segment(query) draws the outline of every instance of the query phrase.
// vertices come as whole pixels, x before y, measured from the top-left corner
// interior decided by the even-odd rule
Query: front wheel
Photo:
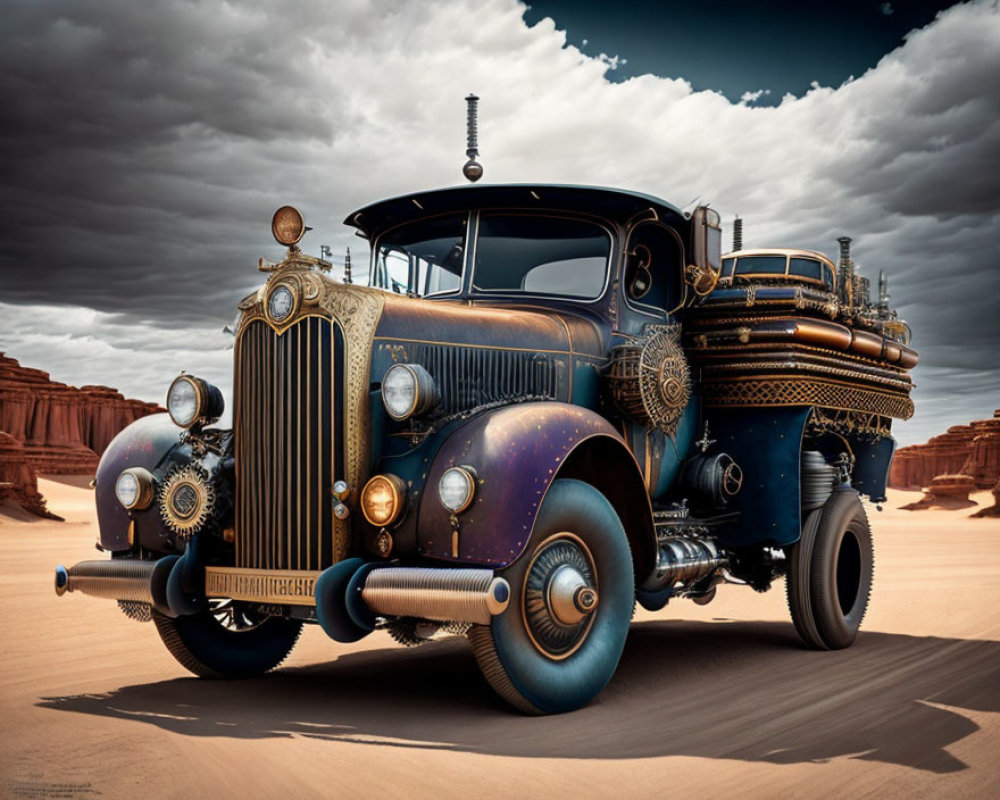
[[[873,544],[868,521],[858,493],[850,489],[839,489],[832,494],[823,507],[812,512],[806,520],[800,540],[789,548],[789,566],[786,585],[789,608],[796,629],[805,643],[815,649],[843,649],[853,644],[866,611],[873,580]]]
[[[182,666],[200,677],[222,678],[259,676],[278,666],[289,655],[303,627],[300,621],[267,616],[248,604],[229,600],[209,600],[209,608],[197,614],[170,618],[153,609],[152,615],[157,631],[168,650]]]
[[[634,603],[634,579],[630,549],[621,522],[608,500],[593,487],[577,480],[563,479],[555,481],[546,493],[525,553],[502,574],[511,586],[511,601],[506,612],[494,618],[490,626],[473,626],[468,635],[484,675],[500,697],[522,712],[534,714],[560,713],[583,707],[605,687],[616,669],[626,638]]]

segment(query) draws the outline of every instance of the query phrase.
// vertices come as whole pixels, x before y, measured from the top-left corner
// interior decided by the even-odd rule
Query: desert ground
[[[999,797],[1000,778],[1000,519],[968,519],[974,509],[901,511],[917,494],[892,491],[884,512],[869,509],[876,541],[876,578],[870,611],[855,646],[840,652],[811,652],[800,647],[788,617],[782,585],[764,594],[726,585],[708,607],[680,601],[655,614],[638,611],[616,677],[592,705],[573,714],[530,719],[508,711],[482,680],[466,640],[454,637],[406,650],[379,631],[356,645],[341,646],[310,625],[284,667],[262,680],[223,682],[192,678],[167,654],[152,625],[130,621],[110,602],[75,594],[59,598],[52,592],[52,568],[97,556],[92,494],[82,479],[40,480],[40,489],[65,522],[34,520],[8,510],[0,519],[0,792],[11,798],[108,798],[407,797],[720,797]],[[973,496],[980,506],[992,503],[987,492]]]

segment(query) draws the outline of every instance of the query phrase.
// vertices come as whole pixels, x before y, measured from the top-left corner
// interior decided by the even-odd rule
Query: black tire
[[[153,610],[152,617],[159,635],[169,651],[181,665],[196,675],[208,678],[240,678],[260,676],[278,666],[292,650],[301,632],[302,622],[278,617],[259,617],[242,604],[231,601],[212,602],[213,608],[196,614],[171,618]]]
[[[796,630],[809,648],[830,650],[846,648],[854,642],[868,605],[873,579],[874,558],[870,527],[859,495],[853,489],[837,489],[820,510],[813,511],[807,519],[799,542],[789,548],[789,569],[787,579],[788,603]]]
[[[506,612],[494,618],[490,626],[473,625],[468,634],[481,670],[496,692],[516,709],[529,714],[563,713],[585,706],[608,684],[620,660],[634,605],[635,589],[631,554],[622,524],[610,502],[594,487],[576,480],[555,480],[545,496],[524,554],[501,574],[510,582],[511,600]],[[587,585],[578,587],[576,597],[592,588],[597,599],[596,608],[575,624],[562,624],[551,607],[549,591],[553,574],[569,566]]]

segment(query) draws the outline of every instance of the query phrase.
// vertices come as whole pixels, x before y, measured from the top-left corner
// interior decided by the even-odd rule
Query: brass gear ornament
[[[159,494],[159,504],[161,516],[168,528],[185,540],[201,529],[214,510],[216,499],[215,491],[207,475],[200,469],[192,465],[188,465],[173,470],[162,484]]]
[[[679,342],[680,325],[651,325],[646,327],[643,337],[614,348],[608,377],[613,400],[619,410],[644,426],[658,429],[672,436],[676,433],[679,421],[691,397],[691,382],[688,366]]]

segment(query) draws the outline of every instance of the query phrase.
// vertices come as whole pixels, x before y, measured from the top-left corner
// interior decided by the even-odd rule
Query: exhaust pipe
[[[169,614],[169,608],[166,601],[166,588],[167,580],[177,560],[177,556],[168,556],[155,561],[131,559],[91,560],[81,562],[69,568],[59,564],[55,571],[55,590],[57,595],[61,596],[68,592],[78,592],[99,598],[146,603]]]

